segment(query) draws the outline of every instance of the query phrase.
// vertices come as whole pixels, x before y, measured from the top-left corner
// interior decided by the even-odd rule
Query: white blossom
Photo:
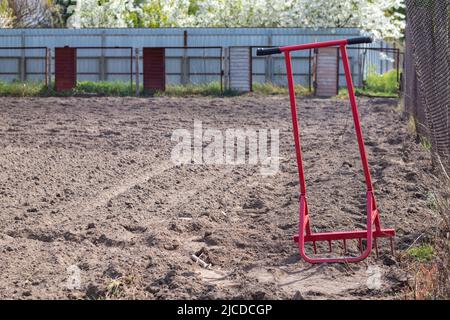
[[[332,28],[345,27],[356,27],[371,33],[378,38],[400,38],[404,29],[405,19],[404,15],[394,10],[404,7],[404,0],[234,0],[111,0],[100,2],[96,0],[78,0],[73,15],[70,19],[69,25],[76,28],[87,27],[132,27],[137,22],[130,19],[130,13],[134,13],[141,26],[152,27],[156,26],[163,27],[310,27],[315,28],[328,27]],[[195,4],[195,10],[191,9]]]
[[[68,27],[76,28],[109,27],[109,28],[116,27],[130,27],[127,17],[129,13],[139,9],[135,7],[133,0],[111,0],[101,3],[97,0],[77,0],[76,4],[68,9],[73,13],[68,20]]]
[[[14,25],[13,24],[14,19],[10,15],[0,12],[0,28],[10,28]]]
[[[0,28],[9,28],[13,27],[14,18],[12,14],[12,11],[8,4],[9,3],[5,0],[0,0]]]
[[[177,27],[185,25],[187,26],[192,24],[191,20],[189,19],[188,12],[190,1],[188,0],[144,0],[138,6],[140,14],[139,16],[142,21],[143,26],[148,27],[153,25],[148,23],[155,19],[155,15],[159,15],[158,23],[157,27]],[[152,13],[145,9],[146,6],[150,6],[150,8],[155,8]]]

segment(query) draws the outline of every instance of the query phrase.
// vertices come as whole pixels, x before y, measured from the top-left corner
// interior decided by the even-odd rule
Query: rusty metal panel
[[[144,90],[156,90],[165,91],[165,48],[143,48],[143,57],[144,61],[143,70],[143,80]]]
[[[65,47],[61,48],[55,48],[55,85],[56,91],[68,90],[72,89],[76,86],[77,78],[76,74],[77,70],[77,53],[76,48]]]
[[[319,48],[317,51],[316,61],[315,80],[315,94],[318,96],[328,97],[337,95],[338,91],[338,66],[339,68],[338,59],[338,48]]]

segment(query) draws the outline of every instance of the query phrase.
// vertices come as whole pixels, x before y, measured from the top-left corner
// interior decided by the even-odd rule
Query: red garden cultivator
[[[391,249],[393,252],[393,237],[396,235],[394,229],[382,229],[371,179],[358,112],[347,52],[346,45],[365,43],[371,43],[373,39],[366,37],[358,37],[349,39],[337,40],[307,44],[258,49],[256,54],[259,56],[284,53],[285,59],[288,83],[295,144],[300,187],[299,234],[294,239],[298,244],[299,251],[302,258],[306,261],[312,263],[339,263],[358,262],[363,260],[369,256],[372,250],[374,241],[376,252],[378,255],[377,238],[386,237],[390,239]],[[362,165],[365,177],[366,189],[366,198],[367,230],[355,231],[329,232],[316,233],[311,231],[311,226],[307,202],[305,177],[304,174],[300,141],[296,102],[295,98],[293,74],[292,69],[290,52],[293,51],[334,46],[339,46],[344,68],[353,118]],[[321,241],[328,241],[330,252],[332,247],[331,242],[334,240],[339,240],[343,242],[343,248],[346,253],[347,245],[346,241],[352,239],[359,241],[360,256],[347,256],[332,258],[311,257],[306,254],[305,249],[305,243],[312,243],[315,255],[317,253],[316,246],[316,242]],[[365,239],[366,244],[363,250],[363,239]]]

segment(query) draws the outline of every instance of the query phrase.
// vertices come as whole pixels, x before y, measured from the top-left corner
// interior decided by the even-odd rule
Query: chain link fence
[[[415,121],[417,133],[422,136],[427,137],[430,141],[435,163],[450,172],[450,137],[449,114],[450,90],[449,81],[450,77],[449,18],[450,0],[406,0],[407,26],[406,30],[405,59],[405,88],[404,92],[405,110]]]

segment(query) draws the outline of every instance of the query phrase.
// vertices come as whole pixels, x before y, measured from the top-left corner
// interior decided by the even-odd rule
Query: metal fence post
[[[265,82],[273,83],[274,67],[273,59],[272,55],[268,55],[267,57],[266,55],[265,66]],[[272,36],[270,33],[268,36],[268,46],[270,47],[273,45],[272,40]]]
[[[187,30],[184,30],[183,35],[183,48],[181,60],[181,84],[184,85],[188,84],[190,82],[189,75],[189,58],[187,54],[188,52],[187,48],[188,44],[188,37]]]
[[[21,35],[21,44],[22,50],[21,50],[20,69],[20,81],[24,82],[26,79],[26,65],[25,58],[26,60],[25,51],[25,32],[22,32]]]
[[[49,48],[46,48],[45,51],[45,77],[44,82],[45,80],[45,86],[47,86],[48,87],[50,82],[49,81],[49,67],[48,69],[49,61]]]
[[[48,61],[47,65],[48,71],[48,80],[49,88],[52,84],[52,64],[53,60],[52,55],[52,49],[50,48],[48,48]]]
[[[98,80],[102,81],[105,81],[106,79],[106,69],[105,52],[103,48],[101,50],[101,55],[99,59],[100,79]],[[105,39],[105,31],[103,31],[101,35],[101,46],[104,47],[106,42]]]
[[[139,48],[136,48],[135,51],[135,73],[136,81],[135,79],[136,85],[136,96],[139,96],[140,94],[140,81],[139,76],[140,78],[139,63],[140,58],[139,53]]]
[[[362,60],[360,50],[358,47],[357,52],[357,56],[358,73],[358,87],[362,87]]]
[[[229,47],[224,47],[223,50],[223,63],[224,75],[223,73],[224,80],[224,84],[225,90],[228,90],[230,88],[229,73]]]

